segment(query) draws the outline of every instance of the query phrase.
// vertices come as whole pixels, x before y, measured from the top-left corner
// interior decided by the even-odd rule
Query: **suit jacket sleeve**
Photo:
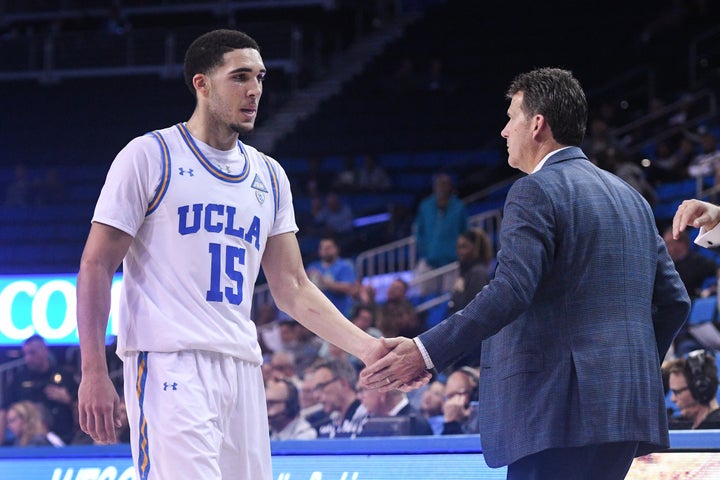
[[[659,358],[663,360],[673,340],[688,317],[689,309],[689,299],[681,280],[667,251],[665,242],[658,234],[657,238],[658,262],[653,295],[653,323],[658,350]]]

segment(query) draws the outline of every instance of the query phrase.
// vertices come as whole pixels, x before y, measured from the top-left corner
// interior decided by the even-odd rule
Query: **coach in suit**
[[[514,183],[506,198],[495,277],[468,306],[417,338],[386,340],[395,350],[362,372],[367,388],[408,388],[427,378],[427,368],[443,369],[460,356],[477,349],[482,339],[480,386],[480,429],[485,459],[490,467],[508,466],[508,479],[624,479],[634,457],[669,446],[669,439],[660,367],[661,361],[689,311],[689,298],[657,231],[651,208],[638,192],[617,177],[593,165],[579,148],[586,127],[587,103],[580,85],[569,71],[545,68],[519,75],[509,87],[509,119],[501,134],[507,142],[510,166],[529,174]]]

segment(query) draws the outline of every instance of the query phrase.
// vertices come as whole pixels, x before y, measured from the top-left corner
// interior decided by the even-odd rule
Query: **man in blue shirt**
[[[413,227],[419,259],[415,274],[419,275],[451,263],[457,259],[456,244],[458,236],[467,229],[468,214],[464,202],[453,193],[453,183],[450,176],[443,173],[435,176],[433,180],[433,194],[425,198],[419,205]],[[453,283],[441,278],[440,284],[436,285],[432,282],[425,282],[419,286],[422,295],[449,291]]]
[[[319,260],[311,263],[307,269],[308,276],[343,314],[348,318],[351,311],[356,284],[356,272],[353,264],[349,259],[340,258],[340,248],[334,237],[326,236],[320,239],[318,252]]]

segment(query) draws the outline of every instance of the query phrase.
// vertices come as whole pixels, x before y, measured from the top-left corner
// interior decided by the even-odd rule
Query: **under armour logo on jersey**
[[[178,383],[174,382],[171,383],[165,382],[163,384],[163,390],[166,391],[170,388],[172,390],[177,390]]]
[[[192,168],[186,170],[182,167],[180,167],[178,168],[180,176],[181,175],[184,175],[186,172],[190,177],[194,176],[194,172]]]

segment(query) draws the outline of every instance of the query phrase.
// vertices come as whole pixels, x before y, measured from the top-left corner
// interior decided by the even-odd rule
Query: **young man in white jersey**
[[[79,417],[81,428],[99,442],[114,442],[120,401],[107,373],[104,341],[110,307],[110,285],[117,267],[124,262],[118,353],[124,361],[125,395],[131,427],[132,451],[139,479],[241,479],[268,480],[272,479],[266,406],[260,366],[262,358],[250,312],[253,289],[261,264],[277,305],[315,333],[368,363],[379,357],[383,349],[379,341],[352,325],[307,278],[295,234],[296,228],[288,179],[278,163],[239,141],[239,135],[253,130],[266,71],[256,41],[241,32],[218,29],[196,39],[185,54],[185,81],[196,98],[196,107],[189,121],[133,139],[114,160],[96,206],[77,281],[77,315],[82,359],[82,380],[79,391]]]

